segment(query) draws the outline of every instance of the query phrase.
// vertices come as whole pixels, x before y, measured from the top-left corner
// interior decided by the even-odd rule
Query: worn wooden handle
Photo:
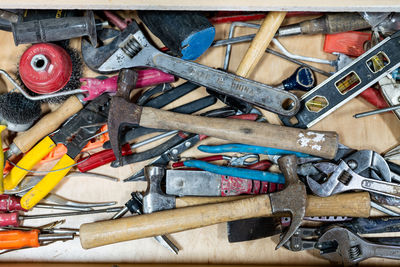
[[[272,39],[279,28],[286,15],[287,12],[269,12],[263,21],[255,37],[252,41],[245,55],[240,63],[236,73],[238,75],[248,78],[248,77],[264,54],[266,49],[269,45]],[[269,123],[277,125],[282,125],[282,123],[278,116],[272,112],[266,111],[264,115]]]
[[[86,249],[114,243],[119,242],[153,236],[162,235],[166,233],[172,233],[197,228],[228,221],[248,218],[272,215],[270,207],[269,195],[259,195],[255,197],[227,202],[189,207],[163,211],[154,213],[108,221],[84,224],[80,228],[80,239],[82,247]]]
[[[313,131],[264,123],[249,121],[220,118],[213,118],[181,114],[147,107],[143,107],[140,122],[140,126],[169,130],[181,130],[194,133],[206,135],[245,144],[277,148],[300,152],[331,159],[336,155],[338,144],[338,135],[334,132],[329,132]]]
[[[215,224],[234,220],[272,215],[269,197],[268,195],[258,195],[258,196],[227,202],[174,209],[120,219],[84,224],[80,228],[80,239],[82,247],[86,249],[114,243],[177,232]],[[308,196],[306,211],[306,216],[328,216],[332,215],[343,216],[368,217],[370,210],[370,204],[369,193],[361,193],[343,194],[325,198]]]
[[[202,205],[215,203],[226,202],[252,197],[251,195],[242,195],[240,196],[219,197],[182,197],[176,198],[176,205],[175,203],[176,208],[181,208],[185,207],[192,206]]]
[[[287,12],[269,12],[263,21],[255,37],[252,41],[248,50],[240,63],[238,68],[236,74],[243,77],[248,77],[264,54],[266,49],[269,45],[272,39],[282,23],[285,17]]]
[[[67,119],[76,113],[83,108],[83,105],[79,99],[75,96],[71,96],[56,110],[50,113],[45,116],[31,128],[27,131],[23,132],[14,139],[14,143],[20,150],[23,153],[27,152],[30,149],[41,139],[50,133],[54,131]]]

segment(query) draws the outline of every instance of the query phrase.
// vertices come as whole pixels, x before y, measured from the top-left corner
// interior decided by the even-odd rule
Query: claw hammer
[[[159,235],[178,232],[228,221],[255,217],[291,214],[291,224],[288,230],[281,239],[278,247],[289,239],[300,225],[304,215],[311,216],[342,215],[360,217],[368,217],[370,213],[370,201],[368,193],[344,194],[326,198],[307,196],[305,186],[298,178],[296,173],[297,159],[293,154],[279,158],[279,165],[286,178],[286,188],[282,191],[265,195],[260,195],[232,201],[230,197],[222,197],[226,202],[188,207],[162,211],[153,213],[114,220],[83,224],[80,228],[80,239],[82,247],[87,249],[109,244]],[[149,166],[149,168],[159,168],[156,166]]]

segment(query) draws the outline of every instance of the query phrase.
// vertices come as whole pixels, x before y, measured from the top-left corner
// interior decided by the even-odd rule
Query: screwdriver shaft
[[[19,217],[20,220],[35,219],[50,218],[55,217],[74,216],[90,214],[103,213],[115,212],[119,212],[124,207],[117,207],[113,208],[101,209],[85,211],[69,212],[61,213],[47,214],[31,215],[27,216],[21,215]]]

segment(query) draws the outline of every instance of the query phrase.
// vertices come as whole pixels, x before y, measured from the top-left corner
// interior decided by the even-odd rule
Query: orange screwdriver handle
[[[26,247],[38,247],[40,246],[38,238],[39,238],[39,230],[37,229],[32,229],[34,230],[27,231],[13,230],[5,231],[1,231],[0,234],[0,249],[18,249]]]

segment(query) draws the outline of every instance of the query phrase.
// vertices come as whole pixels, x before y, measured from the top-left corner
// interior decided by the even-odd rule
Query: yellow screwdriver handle
[[[21,207],[28,210],[35,206],[38,202],[44,198],[62,179],[69,171],[75,163],[74,159],[70,158],[66,153],[58,162],[53,168],[52,170],[60,170],[58,171],[50,172],[37,184],[20,199]]]
[[[4,186],[5,190],[11,190],[18,185],[21,181],[29,172],[25,170],[30,170],[53,149],[56,145],[51,138],[47,136],[28,152],[16,165],[22,168],[19,168],[15,166],[11,170],[4,179]]]
[[[2,145],[2,140],[0,135],[0,176],[0,194],[3,194],[4,192],[4,187],[3,183],[4,181],[3,177],[4,161],[4,155]],[[1,132],[7,128],[5,125],[0,125],[0,134],[1,136]]]

